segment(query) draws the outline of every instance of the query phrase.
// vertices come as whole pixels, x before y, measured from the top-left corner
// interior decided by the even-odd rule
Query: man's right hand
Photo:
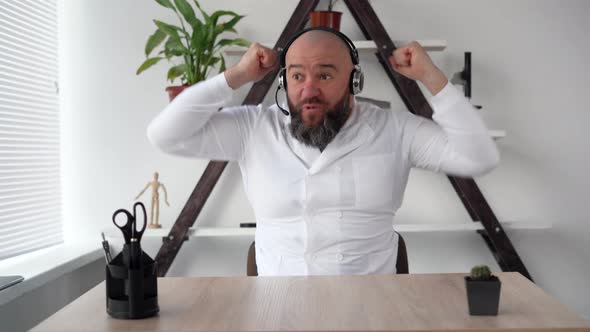
[[[249,82],[257,81],[263,78],[267,74],[273,70],[278,66],[279,60],[277,55],[273,50],[263,46],[258,43],[253,43],[246,52],[239,62],[235,65],[227,69],[224,74],[229,86],[234,90]]]

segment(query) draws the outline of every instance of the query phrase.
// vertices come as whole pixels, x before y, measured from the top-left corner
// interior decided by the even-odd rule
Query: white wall
[[[501,165],[490,174],[476,180],[499,220],[506,221],[553,223],[552,231],[527,231],[509,232],[512,241],[532,275],[540,286],[585,317],[590,318],[590,287],[587,282],[590,224],[586,211],[590,181],[585,169],[590,160],[583,126],[590,122],[590,113],[583,101],[588,89],[590,40],[584,35],[590,28],[587,18],[590,8],[589,1],[463,1],[372,0],[372,4],[393,39],[446,39],[449,45],[444,52],[432,53],[432,57],[448,76],[463,68],[463,51],[473,51],[473,102],[484,106],[482,113],[490,128],[507,130],[509,136],[498,142],[502,158]],[[168,66],[161,64],[139,76],[134,73],[144,58],[143,51],[146,39],[154,31],[153,18],[175,23],[177,18],[155,2],[134,0],[84,1],[63,0],[61,28],[61,101],[63,109],[64,211],[67,240],[98,241],[100,230],[111,229],[111,213],[118,208],[131,206],[134,197],[157,169],[169,192],[170,208],[162,207],[161,222],[166,227],[172,225],[208,161],[185,159],[164,155],[149,144],[145,135],[146,124],[167,104],[165,74]],[[469,218],[447,179],[441,175],[415,171],[411,176],[404,203],[395,221],[399,223],[469,223]],[[464,271],[473,263],[493,261],[484,244],[472,234],[457,239],[457,234],[408,235],[411,272]],[[244,272],[245,252],[249,239],[240,241],[191,239],[171,269],[170,275],[240,274]],[[230,9],[247,16],[237,27],[241,37],[254,41],[275,42],[298,0],[262,1],[201,0],[205,10]],[[197,221],[198,225],[237,226],[239,222],[253,221],[253,214],[242,189],[240,175],[235,164],[230,164]],[[391,101],[395,107],[402,107],[401,101],[374,58],[366,56],[361,59],[368,81],[363,95]],[[341,1],[336,9],[344,11],[342,31],[354,39],[362,39],[362,34]],[[157,238],[146,244],[154,254],[160,244]],[[447,250],[453,259],[446,261],[440,257],[440,250]]]

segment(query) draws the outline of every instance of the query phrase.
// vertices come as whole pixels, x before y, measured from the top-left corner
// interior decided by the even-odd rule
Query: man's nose
[[[301,94],[301,99],[306,99],[316,97],[320,94],[320,90],[319,89],[313,80],[309,79],[304,83]]]

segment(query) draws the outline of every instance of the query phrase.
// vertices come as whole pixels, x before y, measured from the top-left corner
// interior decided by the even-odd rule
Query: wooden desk
[[[236,331],[302,331],[462,331],[590,331],[590,322],[582,319],[518,273],[500,273],[502,288],[498,317],[469,316],[463,274],[429,274],[348,276],[268,277],[161,278],[158,285],[160,311],[159,316],[141,320],[119,320],[110,318],[106,313],[104,282],[97,286],[37,326],[32,331]]]

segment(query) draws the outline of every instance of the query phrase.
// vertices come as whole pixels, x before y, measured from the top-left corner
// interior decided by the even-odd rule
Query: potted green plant
[[[137,70],[137,76],[165,58],[172,65],[167,74],[167,79],[172,83],[175,79],[180,78],[181,86],[170,86],[166,88],[171,100],[187,87],[207,78],[211,69],[218,66],[220,74],[226,69],[224,56],[220,52],[223,47],[231,45],[249,46],[250,42],[240,38],[230,39],[217,39],[224,32],[237,33],[234,26],[244,17],[231,11],[219,10],[210,15],[203,10],[197,0],[194,0],[195,5],[201,14],[202,20],[197,17],[193,8],[186,0],[161,0],[155,1],[164,7],[174,11],[180,22],[180,27],[157,20],[153,20],[158,29],[147,39],[145,50],[146,59]],[[162,43],[160,51],[151,56]],[[180,59],[180,63],[174,63],[172,59]]]
[[[500,280],[492,274],[488,266],[484,265],[473,266],[470,275],[465,277],[467,296],[470,315],[497,315],[499,303],[501,284]]]
[[[328,27],[339,31],[340,27],[342,12],[333,11],[333,7],[339,0],[329,0],[328,7],[328,11],[314,11],[310,13],[310,27]]]

